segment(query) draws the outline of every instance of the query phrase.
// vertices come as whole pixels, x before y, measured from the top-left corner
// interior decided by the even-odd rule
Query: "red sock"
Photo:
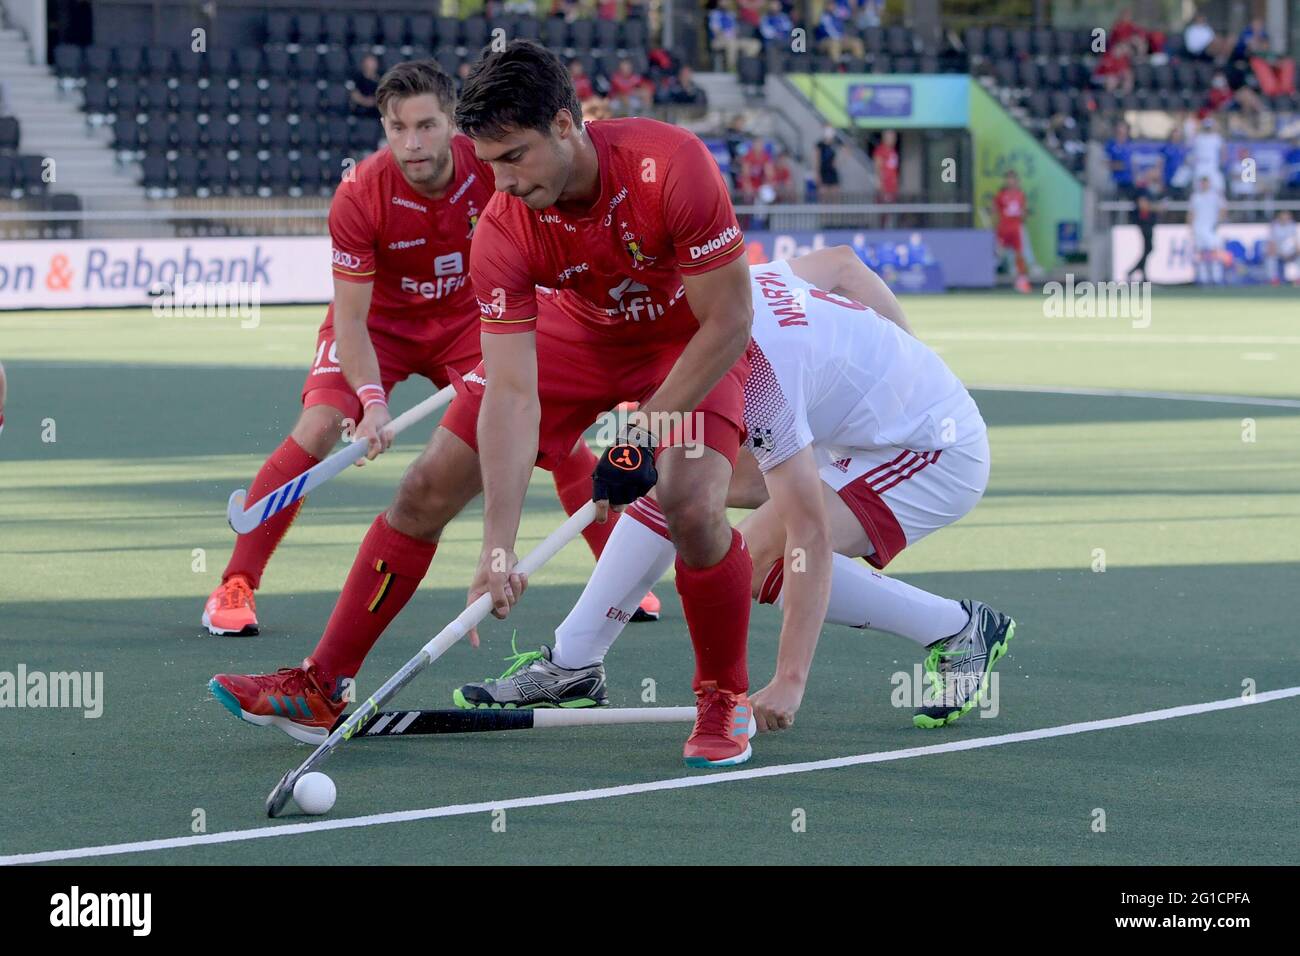
[[[679,556],[676,562],[676,583],[695,650],[696,664],[693,688],[698,690],[703,680],[716,681],[719,688],[736,693],[747,691],[748,681],[746,656],[752,570],[752,559],[739,532],[733,529],[731,548],[719,563],[704,569],[689,568]]]
[[[223,582],[235,574],[241,574],[248,578],[252,589],[258,589],[262,575],[270,558],[304,503],[305,497],[274,516],[249,533],[238,536],[234,552],[222,576]],[[292,437],[286,437],[282,444],[268,458],[255,477],[246,497],[246,508],[321,461],[301,447]]]
[[[597,458],[584,441],[580,441],[571,455],[556,466],[552,473],[558,495],[567,514],[572,515],[592,499],[592,474],[597,464]],[[611,513],[610,518],[603,524],[591,523],[581,532],[594,555],[598,560],[614,527],[618,515]]]
[[[401,533],[389,525],[383,513],[374,521],[361,545],[342,592],[331,615],[325,631],[311,657],[331,691],[338,677],[355,677],[365,657],[383,632],[413,595],[427,572],[437,547],[436,542],[427,542]]]

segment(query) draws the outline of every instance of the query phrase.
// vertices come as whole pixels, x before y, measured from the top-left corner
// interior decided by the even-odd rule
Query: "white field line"
[[[973,391],[995,391],[1103,397],[1114,397],[1229,404],[1263,407],[1300,408],[1300,399],[1240,396],[1206,393],[1192,393],[1109,388],[1030,386],[994,384],[970,384],[969,389]]]
[[[714,772],[627,785],[385,813],[332,820],[275,825],[232,831],[79,848],[0,855],[0,865],[27,864],[128,854],[291,836],[323,831],[358,828],[490,812],[494,810],[559,805],[819,771],[980,749],[1137,725],[1300,697],[1300,685],[1261,693],[1116,717],[932,745],[765,767]]]
[[[927,330],[923,336],[924,341],[1011,342],[1046,343],[1055,342],[1104,344],[1111,343],[1167,345],[1253,345],[1300,346],[1300,336],[1177,334],[1154,333],[1143,329],[1133,329],[1124,333],[1086,332],[1000,332],[969,330]]]

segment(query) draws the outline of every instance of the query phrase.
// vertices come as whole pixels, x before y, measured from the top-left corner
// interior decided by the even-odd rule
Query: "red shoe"
[[[327,696],[322,688],[314,665],[308,658],[300,668],[282,668],[273,674],[261,675],[243,675],[219,674],[210,680],[209,688],[217,700],[237,717],[260,726],[274,725],[297,741],[318,744],[327,737],[345,707],[342,692]],[[340,692],[345,683],[340,681]]]
[[[1024,276],[1018,276],[1014,284],[1015,290],[1023,294],[1028,294],[1031,290],[1030,284],[1028,278]]]
[[[684,747],[684,757],[687,767],[717,767],[737,765],[748,761],[752,753],[750,738],[756,733],[756,724],[749,699],[746,693],[735,694],[718,688],[715,681],[703,681],[697,693],[697,716],[693,730]]]
[[[218,586],[207,600],[201,621],[211,634],[221,636],[254,636],[260,632],[255,610],[254,593],[247,578],[240,574],[235,574]]]
[[[630,623],[652,622],[660,620],[661,611],[661,601],[651,591],[646,594],[630,619]]]

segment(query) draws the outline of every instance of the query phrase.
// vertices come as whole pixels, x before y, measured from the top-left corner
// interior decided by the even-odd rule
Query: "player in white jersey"
[[[1300,243],[1297,238],[1297,229],[1295,221],[1288,210],[1278,212],[1270,226],[1269,237],[1266,248],[1266,263],[1270,281],[1274,284],[1286,283],[1288,265],[1300,258]]]
[[[750,351],[752,371],[745,390],[746,444],[757,470],[738,465],[728,504],[756,509],[738,526],[754,561],[752,591],[758,602],[782,605],[783,621],[775,679],[752,697],[760,729],[788,728],[801,702],[817,640],[825,621],[898,633],[927,648],[928,698],[912,717],[916,727],[942,727],[972,710],[987,692],[989,675],[1015,630],[1011,618],[975,601],[957,601],[929,594],[879,572],[900,550],[969,513],[982,496],[990,472],[986,427],[969,393],[936,354],[911,335],[896,297],[846,246],[751,269],[755,314]],[[605,701],[603,658],[636,607],[636,598],[673,563],[674,552],[662,514],[650,495],[630,505],[576,606],[556,632],[556,647],[519,655],[498,679],[463,686],[453,696],[461,707],[571,706],[582,700]]]
[[[1195,279],[1198,284],[1212,283],[1218,285],[1224,282],[1224,272],[1220,241],[1217,230],[1224,213],[1224,198],[1209,177],[1203,175],[1198,177],[1196,190],[1189,199],[1188,222],[1192,229],[1195,264]]]
[[[1202,128],[1192,136],[1190,162],[1195,181],[1203,176],[1208,177],[1217,191],[1222,192],[1225,187],[1223,171],[1227,158],[1225,141],[1217,130],[1217,125],[1213,117],[1206,117],[1202,123]]]

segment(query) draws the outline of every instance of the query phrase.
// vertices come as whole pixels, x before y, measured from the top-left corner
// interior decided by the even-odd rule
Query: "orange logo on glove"
[[[630,445],[622,445],[612,450],[609,461],[621,470],[630,471],[636,471],[641,466],[642,460],[640,448]]]

